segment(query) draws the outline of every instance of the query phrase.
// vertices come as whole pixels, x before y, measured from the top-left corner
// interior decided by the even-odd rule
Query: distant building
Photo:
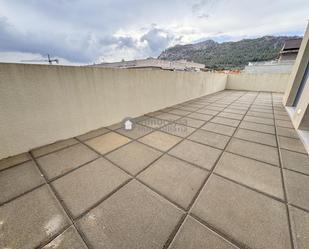
[[[280,52],[279,59],[279,61],[291,60],[295,60],[296,58],[301,44],[302,38],[295,38],[297,39],[292,39],[286,40],[284,45]]]
[[[295,60],[274,60],[272,61],[250,62],[247,64],[249,65],[245,66],[244,72],[254,74],[269,73],[290,73],[292,70]]]
[[[302,38],[295,38],[297,39],[292,39],[286,40],[279,54],[279,58],[276,60],[269,61],[253,62],[249,62],[247,66],[245,67],[244,71],[247,73],[289,73],[291,72],[301,44]]]
[[[193,71],[199,71],[204,68],[205,68],[205,64],[196,63],[191,61],[183,60],[171,61],[163,60],[152,58],[148,58],[146,59],[135,60],[127,61],[116,62],[110,63],[106,63],[94,64],[93,66],[99,67],[112,68],[157,68],[167,70]]]

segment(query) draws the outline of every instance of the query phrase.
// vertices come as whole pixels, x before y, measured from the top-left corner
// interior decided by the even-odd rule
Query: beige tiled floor
[[[12,248],[24,249],[38,248],[102,249],[168,248],[179,249],[212,248],[232,248],[307,249],[309,244],[309,159],[281,103],[282,94],[236,91],[222,91],[157,111],[134,119],[135,127],[133,131],[124,130],[121,123],[102,128],[76,137],[49,145],[0,161],[0,248]]]

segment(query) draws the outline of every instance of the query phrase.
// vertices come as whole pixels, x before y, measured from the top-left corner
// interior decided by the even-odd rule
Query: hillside
[[[178,45],[167,49],[160,54],[158,58],[165,60],[176,60],[183,59],[192,60],[192,61],[205,64],[207,68],[216,69],[243,69],[249,62],[270,60],[278,58],[279,53],[283,45],[285,40],[296,37],[280,36],[277,37],[273,36],[264,36],[264,37],[253,39],[246,39],[235,42],[230,42],[218,43],[212,40],[207,40],[196,44]]]

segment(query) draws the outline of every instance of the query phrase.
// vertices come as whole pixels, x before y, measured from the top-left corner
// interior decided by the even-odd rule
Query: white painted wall
[[[287,86],[289,80],[290,74],[285,73],[275,74],[274,73],[268,74],[255,74],[241,73],[239,74],[232,74],[228,75],[227,83],[226,88],[229,89],[240,90],[257,91],[284,92]]]
[[[90,67],[82,67],[12,64],[0,63],[0,158],[6,157],[27,151],[33,148],[78,135],[105,126],[121,121],[124,117],[134,117],[188,100],[225,89],[227,75],[215,73],[175,72],[156,70],[137,70],[109,69]]]

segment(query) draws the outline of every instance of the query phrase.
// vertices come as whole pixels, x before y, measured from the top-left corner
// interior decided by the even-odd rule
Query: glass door
[[[293,103],[293,107],[296,107],[300,99],[306,83],[308,79],[309,75],[309,63],[308,63],[303,77],[301,83],[299,87],[295,98]]]

